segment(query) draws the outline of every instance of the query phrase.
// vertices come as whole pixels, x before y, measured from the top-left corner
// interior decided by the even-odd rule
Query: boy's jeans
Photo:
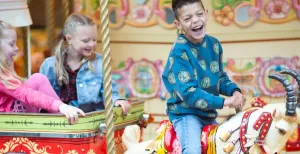
[[[185,116],[173,120],[172,123],[174,128],[176,132],[177,137],[181,145],[182,150],[182,154],[201,154],[201,135],[203,127],[210,124],[217,124],[215,120],[207,119],[209,120],[204,119],[200,119],[200,118],[194,115],[185,115]]]

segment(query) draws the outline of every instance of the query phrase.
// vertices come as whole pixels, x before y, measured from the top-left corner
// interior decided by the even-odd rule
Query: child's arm
[[[122,108],[123,114],[126,115],[128,111],[131,106],[128,101],[127,101],[120,96],[118,89],[118,85],[113,81],[112,82],[112,101],[115,107],[116,106],[121,106]],[[104,101],[104,87],[102,84],[101,88],[100,93],[101,91],[101,95]]]
[[[128,101],[121,97],[119,93],[119,89],[117,84],[113,81],[112,82],[112,100],[114,104],[114,106],[121,106],[123,113],[123,115],[127,115],[127,113],[131,106]]]
[[[167,89],[168,87],[168,91],[172,91],[173,95],[175,94],[188,105],[188,106],[205,110],[216,109],[222,109],[224,105],[224,98],[208,93],[201,88],[198,84],[199,81],[194,76],[194,70],[192,66],[189,61],[184,58],[186,53],[185,53],[184,49],[174,49],[171,54],[170,57],[174,59],[174,60],[175,61],[164,69],[168,69],[167,75],[169,79],[165,79],[164,83]]]
[[[219,61],[220,75],[219,79],[220,89],[220,93],[227,96],[233,96],[235,97],[234,101],[229,101],[233,103],[230,103],[230,105],[234,105],[232,107],[238,108],[242,109],[242,108],[245,104],[246,100],[245,96],[242,94],[240,89],[236,84],[232,82],[224,71],[223,66],[223,58],[222,60],[223,54],[223,50],[221,45],[219,42],[220,56]],[[226,102],[228,102],[227,100]]]
[[[119,100],[124,100],[120,95],[119,93],[117,84],[113,81],[112,82],[112,101],[114,105],[116,101]],[[100,92],[101,92],[100,96],[101,94],[103,101],[104,99],[104,85],[102,84]]]
[[[117,101],[118,100],[126,100],[120,96],[119,92],[119,88],[117,84],[113,81],[112,82],[112,100],[115,105],[116,100]]]
[[[220,90],[220,94],[227,96],[233,96],[233,93],[237,91],[240,93],[241,93],[241,91],[239,87],[233,82],[228,78],[230,77],[228,77],[226,72],[224,72],[223,63],[222,64],[223,60],[223,50],[221,44],[219,43],[220,54],[219,63],[219,68],[220,74],[219,78]]]
[[[58,101],[53,97],[48,96],[41,92],[34,90],[30,88],[27,88],[23,85],[22,85],[16,89],[12,90],[7,89],[3,84],[0,84],[0,88],[1,90],[0,92],[2,92],[6,94],[11,96],[20,101],[25,102],[31,105],[41,108],[51,111],[56,112],[58,112],[58,108],[61,103],[61,101]]]

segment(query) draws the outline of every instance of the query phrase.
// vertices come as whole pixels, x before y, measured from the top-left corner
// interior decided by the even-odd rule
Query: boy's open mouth
[[[201,26],[197,26],[191,29],[193,30],[191,31],[198,32],[202,30],[204,26],[202,24]]]

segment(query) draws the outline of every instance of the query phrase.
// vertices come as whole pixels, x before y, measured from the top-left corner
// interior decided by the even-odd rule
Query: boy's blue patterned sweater
[[[224,98],[219,96],[219,93],[230,97],[236,91],[240,91],[237,85],[229,80],[227,74],[223,71],[222,58],[223,50],[218,40],[212,36],[206,35],[200,44],[195,44],[191,42],[183,35],[179,35],[170,54],[162,76],[163,81],[171,97],[167,101],[167,111],[170,121],[184,115],[191,114],[196,115],[202,118],[206,118],[213,119],[217,117],[216,109],[222,109],[224,104]]]

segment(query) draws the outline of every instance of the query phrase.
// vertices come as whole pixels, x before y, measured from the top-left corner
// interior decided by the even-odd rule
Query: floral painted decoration
[[[214,10],[214,13],[213,14],[217,23],[224,25],[222,26],[227,26],[231,24],[233,21],[234,17],[234,13],[232,9],[231,9],[229,5],[225,5],[221,10]]]
[[[271,1],[266,5],[265,10],[266,14],[268,15],[270,19],[280,19],[288,17],[287,16],[288,11],[289,13],[290,7],[289,3],[285,0],[274,0],[272,1]]]

